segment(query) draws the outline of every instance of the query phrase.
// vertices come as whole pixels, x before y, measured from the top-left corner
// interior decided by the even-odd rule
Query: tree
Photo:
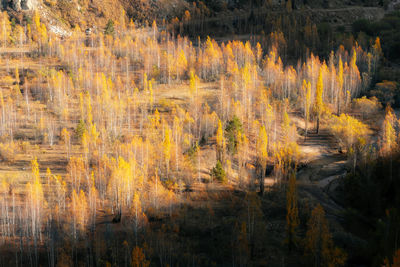
[[[132,206],[131,210],[133,214],[135,238],[136,245],[138,242],[138,233],[139,229],[142,225],[145,218],[145,215],[143,211],[142,210],[142,206],[140,198],[138,192],[135,192],[132,201]]]
[[[324,210],[319,203],[313,210],[310,218],[308,222],[308,228],[306,233],[305,242],[305,252],[307,256],[309,256],[312,261],[312,265],[316,267],[329,266],[327,267],[343,266],[346,260],[346,256],[344,252],[340,249],[335,247],[334,246],[330,232],[329,233],[328,223],[326,219]]]
[[[381,149],[380,150],[381,154],[385,156],[388,155],[392,154],[394,150],[398,147],[396,140],[397,139],[395,127],[396,120],[396,116],[392,113],[392,111],[390,107],[386,109],[386,115],[383,124],[382,134],[380,140],[380,145]]]
[[[341,114],[340,117],[333,115],[329,125],[331,131],[339,141],[343,145],[348,149],[352,148],[354,149],[356,144],[361,140],[359,139],[364,139],[368,137],[369,131],[368,126],[363,123],[355,118],[349,115],[345,114]]]
[[[73,235],[75,239],[78,237],[78,233],[84,233],[88,220],[88,205],[86,195],[84,191],[80,190],[79,194],[74,190],[73,189],[72,195],[71,202],[73,221]]]
[[[265,172],[268,159],[268,137],[264,126],[262,124],[259,129],[259,132],[257,140],[257,161],[256,165],[257,169],[257,175],[259,180],[260,190],[260,192],[261,196],[264,192],[264,186]]]
[[[323,80],[323,76],[322,69],[320,69],[316,89],[316,93],[314,105],[314,111],[316,115],[317,122],[316,131],[317,135],[319,133],[320,123],[321,116],[324,108],[323,95],[323,86],[324,88]]]
[[[393,169],[393,154],[398,148],[399,146],[397,141],[396,143],[397,137],[397,136],[395,128],[397,120],[396,116],[392,112],[392,108],[388,107],[387,106],[385,119],[383,123],[383,131],[380,138],[380,151],[381,155],[388,157],[389,157],[390,163],[390,180],[392,179]]]
[[[11,29],[11,25],[7,11],[3,11],[0,15],[1,15],[0,18],[1,19],[0,24],[1,22],[0,29],[0,33],[2,40],[3,48],[6,47],[10,37]]]
[[[242,124],[239,118],[235,115],[234,115],[232,119],[228,122],[226,127],[225,130],[227,138],[228,144],[228,149],[232,154],[236,154],[238,145],[238,136],[242,131]]]
[[[299,225],[298,210],[296,180],[296,175],[294,171],[289,179],[289,185],[286,196],[286,207],[287,211],[286,218],[286,242],[288,246],[289,251],[291,251],[293,247],[297,242],[297,238],[296,234],[298,225]]]
[[[143,249],[137,246],[136,245],[132,251],[132,257],[131,266],[134,267],[147,267],[150,265],[150,261],[146,260],[146,258]]]
[[[171,154],[171,146],[172,148],[171,139],[171,131],[168,126],[166,126],[165,131],[163,143],[163,153],[166,166],[167,177],[168,177],[169,171],[169,165]]]
[[[83,120],[81,119],[78,124],[75,130],[76,135],[80,141],[83,135],[86,130],[86,126]]]
[[[221,182],[224,183],[227,181],[226,173],[220,161],[218,160],[215,167],[211,170],[211,176]]]
[[[20,89],[20,79],[18,67],[16,67],[15,72],[15,78],[16,82],[15,91],[15,95],[16,99],[20,99],[22,97]]]
[[[107,35],[114,35],[114,23],[111,19],[109,20],[108,21],[105,28],[104,33]]]
[[[308,125],[310,113],[311,99],[311,83],[309,82],[307,83],[304,79],[302,89],[304,101],[304,111],[305,129],[305,140],[307,137],[308,129]]]
[[[217,159],[220,163],[223,162],[225,149],[225,140],[223,132],[222,124],[220,120],[218,122],[218,126],[216,136],[216,145]]]
[[[338,80],[338,89],[337,87],[338,92],[336,94],[337,112],[337,116],[341,116],[340,115],[341,99],[343,95],[343,82],[344,84],[343,75],[343,64],[341,56],[340,55],[339,62],[339,68],[337,80]]]
[[[37,243],[39,238],[41,240],[42,223],[45,222],[45,218],[44,214],[46,203],[44,196],[42,185],[40,178],[39,167],[36,157],[31,161],[32,177],[33,182],[31,185],[30,181],[27,185],[28,197],[27,206],[30,223],[30,227],[29,231],[32,237],[34,242],[35,252],[35,257],[36,261],[38,260]]]
[[[247,265],[249,250],[248,238],[247,227],[246,222],[242,222],[239,233],[238,234],[238,251],[239,255],[238,255],[240,266],[245,266]]]

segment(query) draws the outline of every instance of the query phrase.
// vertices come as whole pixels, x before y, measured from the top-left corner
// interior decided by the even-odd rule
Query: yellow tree
[[[341,101],[340,101],[343,94],[343,92],[342,94],[344,80],[343,79],[343,64],[341,56],[339,59],[339,68],[337,80],[338,80],[338,89],[337,87],[338,92],[336,94],[337,112],[338,117],[340,115],[340,111]]]
[[[136,243],[138,242],[138,233],[139,229],[142,225],[143,224],[145,219],[146,219],[146,216],[142,209],[142,206],[139,194],[138,192],[135,192],[132,201],[132,205],[131,210],[133,215],[134,227],[134,228]]]
[[[7,47],[6,46],[9,40],[11,31],[11,25],[7,11],[2,11],[4,12],[0,14],[1,21],[0,30],[0,34],[3,40],[2,41],[3,47]]]
[[[323,80],[323,76],[322,69],[320,69],[316,88],[316,92],[314,104],[314,111],[316,116],[317,122],[316,132],[317,134],[319,133],[320,123],[321,116],[324,108],[323,95],[323,86],[324,88]]]
[[[395,127],[396,117],[392,112],[391,108],[387,108],[385,119],[383,123],[382,135],[380,141],[380,151],[382,155],[386,156],[391,154],[398,146],[397,142],[396,141],[396,132]]]
[[[342,145],[343,145],[349,150],[354,149],[356,144],[362,139],[366,139],[369,133],[368,126],[363,123],[350,115],[342,114],[338,117],[333,114],[330,124],[330,131],[332,132]]]
[[[224,158],[225,148],[225,140],[223,132],[222,124],[220,120],[218,120],[218,126],[216,136],[216,143],[217,161],[218,161],[222,163]]]
[[[266,166],[268,158],[268,137],[264,126],[263,125],[259,127],[259,132],[257,140],[257,162],[256,164],[258,176],[260,187],[260,194],[264,194],[264,182]]]
[[[242,173],[242,171],[245,167],[245,165],[248,155],[248,148],[249,142],[245,134],[240,132],[239,130],[237,139],[238,141],[238,173],[239,185],[241,186],[243,182],[244,173]]]
[[[171,141],[171,131],[168,126],[165,127],[165,131],[163,143],[163,152],[165,163],[167,176],[168,178],[169,173],[169,169],[171,153],[172,144]]]
[[[345,264],[346,258],[346,254],[340,249],[335,247],[328,227],[328,223],[325,217],[325,213],[321,205],[319,203],[313,210],[310,218],[308,222],[308,229],[306,233],[305,242],[305,249],[306,255],[310,257],[312,261],[312,265],[315,267],[320,267],[325,266],[329,267],[342,266]]]
[[[71,204],[73,220],[73,234],[74,238],[77,238],[78,233],[81,232],[83,233],[85,229],[87,223],[88,217],[87,215],[88,209],[87,199],[85,194],[83,190],[80,190],[79,195],[74,189],[72,193]]]
[[[358,154],[363,151],[369,132],[368,126],[363,123],[349,115],[342,114],[338,117],[333,115],[332,119],[330,123],[330,130],[339,141],[339,145],[340,144],[345,146],[350,156],[352,156],[353,162],[353,168],[355,169],[357,162],[358,158]]]
[[[396,135],[395,124],[397,120],[390,107],[388,107],[386,111],[386,114],[385,119],[383,123],[383,130],[382,135],[380,139],[380,144],[381,148],[380,151],[383,156],[389,156],[390,162],[390,180],[392,177],[392,172],[393,156],[392,158],[393,153],[397,148],[398,150],[398,144],[396,141],[397,137]]]
[[[184,52],[182,49],[179,52],[178,57],[176,61],[176,78],[178,82],[182,76],[183,75],[188,63]]]
[[[63,128],[61,132],[60,137],[61,141],[65,144],[65,146],[67,153],[67,158],[69,158],[70,154],[70,149],[71,145],[70,140],[70,134],[66,128]]]
[[[310,115],[311,97],[311,83],[309,82],[307,83],[304,79],[303,81],[302,90],[304,101],[304,111],[305,129],[305,139],[307,138],[308,128],[308,124]]]
[[[39,166],[36,157],[31,161],[32,177],[33,183],[28,183],[27,186],[29,194],[28,193],[29,212],[31,224],[31,232],[34,239],[35,243],[37,242],[37,238],[41,236],[41,229],[42,219],[44,218],[43,214],[44,208],[46,204],[44,197],[41,180],[40,179]]]

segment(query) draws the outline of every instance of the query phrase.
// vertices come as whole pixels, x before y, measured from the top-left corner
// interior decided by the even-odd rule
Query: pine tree
[[[214,178],[223,183],[225,183],[227,180],[226,173],[223,167],[221,162],[218,160],[215,167],[211,170],[211,174],[212,178]]]

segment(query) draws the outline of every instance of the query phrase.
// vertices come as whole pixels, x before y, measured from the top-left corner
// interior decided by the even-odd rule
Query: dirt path
[[[344,207],[339,206],[329,195],[329,190],[334,181],[344,176],[346,172],[346,156],[338,152],[337,143],[333,136],[325,129],[322,129],[318,135],[314,133],[310,134],[306,140],[307,141],[299,141],[300,152],[304,157],[305,167],[298,172],[297,176],[299,192],[300,196],[304,197],[321,204],[324,208],[328,216],[332,216],[337,217]]]

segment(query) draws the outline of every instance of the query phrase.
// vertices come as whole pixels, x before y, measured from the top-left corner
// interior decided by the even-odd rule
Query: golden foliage
[[[364,143],[367,138],[370,132],[369,127],[355,118],[349,115],[341,114],[340,117],[333,115],[331,120],[329,124],[330,130],[335,136],[339,141],[341,143],[348,149],[352,148],[358,143]]]

